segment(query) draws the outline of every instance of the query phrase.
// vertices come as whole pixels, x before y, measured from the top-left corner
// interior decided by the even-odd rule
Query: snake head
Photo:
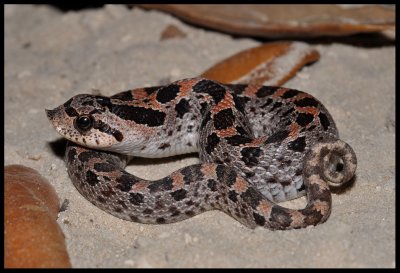
[[[121,132],[109,126],[110,118],[111,118],[110,111],[112,105],[110,99],[106,97],[85,94],[81,94],[73,97],[63,104],[52,110],[45,110],[48,118],[53,126],[60,135],[73,142],[90,148],[95,148],[106,149],[122,141],[123,137]]]

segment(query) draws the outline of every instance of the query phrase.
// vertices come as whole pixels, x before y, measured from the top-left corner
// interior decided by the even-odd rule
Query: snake
[[[250,229],[261,227],[272,230],[294,229],[317,225],[326,221],[331,213],[332,203],[331,188],[341,187],[354,177],[358,159],[350,145],[339,139],[338,131],[333,119],[321,102],[306,92],[278,86],[265,86],[258,84],[225,84],[199,77],[179,80],[162,86],[135,88],[109,97],[100,95],[79,94],[52,110],[46,110],[46,114],[54,129],[67,140],[65,159],[68,173],[78,192],[97,207],[121,219],[148,224],[166,224],[181,221],[206,211],[213,210],[223,211]],[[158,158],[198,152],[201,163],[184,167],[161,179],[152,181],[140,178],[126,171],[125,167],[133,157]],[[278,204],[306,195],[307,205],[301,209],[291,209]]]

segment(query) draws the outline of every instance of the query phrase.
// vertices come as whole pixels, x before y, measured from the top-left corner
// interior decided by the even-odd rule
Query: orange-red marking
[[[261,215],[268,216],[270,214],[272,207],[272,205],[268,202],[266,200],[262,200],[258,206],[257,205],[257,210],[263,214]]]
[[[230,128],[218,130],[216,131],[217,135],[218,136],[222,138],[227,137],[229,137],[237,134],[237,132],[235,128],[233,127],[228,127]]]
[[[212,164],[203,164],[202,169],[201,167],[201,172],[207,177],[212,177],[212,178],[216,177],[216,165]]]
[[[257,85],[251,84],[247,86],[244,91],[243,94],[244,95],[251,97],[255,97],[256,92],[263,86],[261,85]]]
[[[133,185],[131,190],[129,191],[132,192],[136,192],[140,191],[144,189],[149,185],[148,182],[143,181],[138,183],[137,183]]]
[[[289,136],[292,138],[296,138],[298,134],[298,132],[300,128],[300,126],[296,123],[292,123],[290,126],[290,131]]]
[[[184,185],[184,179],[183,175],[179,172],[175,172],[171,174],[171,178],[173,179],[173,190],[176,190],[182,188]]]
[[[233,190],[234,188],[236,192],[241,193],[246,191],[248,187],[248,183],[241,177],[237,177],[235,183],[233,185]]]

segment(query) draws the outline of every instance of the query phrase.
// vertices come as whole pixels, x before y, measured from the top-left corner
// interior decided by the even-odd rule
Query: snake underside
[[[324,106],[315,98],[304,92],[288,88],[257,85],[226,85],[202,78],[193,78],[178,81],[165,86],[133,89],[108,97],[84,94],[75,96],[54,110],[46,110],[48,118],[59,133],[69,140],[65,156],[68,172],[75,186],[81,194],[96,206],[119,218],[136,222],[156,224],[177,222],[211,209],[222,210],[250,228],[261,226],[272,230],[300,228],[325,222],[331,211],[331,193],[329,187],[342,185],[353,177],[357,163],[355,153],[349,145],[339,139],[334,121]],[[139,178],[123,170],[130,156],[149,157],[162,157],[198,151],[202,163],[185,167],[159,180],[151,181]],[[297,198],[307,195],[307,204],[304,209],[296,210],[285,208],[276,203]]]

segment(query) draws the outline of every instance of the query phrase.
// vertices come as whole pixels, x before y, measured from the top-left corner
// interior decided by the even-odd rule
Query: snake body
[[[331,210],[331,193],[329,187],[341,185],[353,177],[357,164],[356,155],[350,146],[339,139],[336,126],[331,116],[323,105],[311,95],[294,89],[256,85],[226,85],[202,78],[182,79],[164,86],[133,89],[109,97],[83,94],[75,96],[55,109],[45,111],[56,131],[69,140],[65,156],[68,172],[75,186],[82,195],[96,206],[119,218],[136,222],[156,224],[177,222],[208,210],[216,209],[224,211],[246,226],[252,228],[259,226],[273,230],[299,228],[322,223],[329,217]],[[202,163],[184,167],[159,180],[151,181],[139,178],[125,171],[126,164],[131,156],[148,157],[162,157],[198,151]],[[295,210],[282,207],[276,203],[300,197],[306,194],[308,203],[304,209]]]

